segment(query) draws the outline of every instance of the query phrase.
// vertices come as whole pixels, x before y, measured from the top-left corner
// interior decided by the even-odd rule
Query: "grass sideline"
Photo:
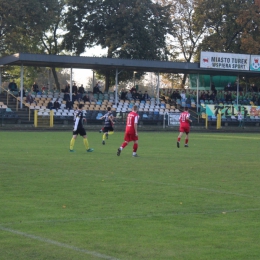
[[[0,184],[0,228],[1,260],[59,259],[66,260],[90,259],[131,260],[172,260],[247,259],[258,260],[260,255],[259,238],[260,186],[259,171],[260,134],[191,133],[189,148],[184,148],[184,137],[178,150],[176,146],[177,133],[139,132],[139,158],[132,158],[132,143],[122,152],[120,157],[116,156],[117,149],[123,140],[123,131],[110,136],[105,146],[101,144],[101,134],[94,132],[88,132],[90,146],[96,150],[92,153],[85,153],[82,138],[78,137],[75,144],[75,153],[69,153],[69,142],[71,138],[71,132],[0,132],[1,142],[0,159],[1,163]]]

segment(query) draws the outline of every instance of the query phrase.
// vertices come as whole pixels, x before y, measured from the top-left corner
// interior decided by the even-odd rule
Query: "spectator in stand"
[[[60,108],[60,104],[58,100],[59,99],[56,99],[53,105],[54,109],[56,109],[56,110]]]
[[[84,97],[83,95],[82,101],[83,99],[84,103],[86,102],[90,102],[90,100],[87,92]]]
[[[150,97],[147,91],[145,91],[145,92],[142,96],[141,100],[148,101],[146,100],[150,100]]]
[[[258,92],[258,88],[254,83],[252,86],[252,91],[254,92]]]
[[[63,101],[67,101],[70,100],[70,94],[67,92],[65,92],[63,99]]]
[[[133,99],[132,96],[131,91],[128,91],[126,95],[126,99],[130,101]]]
[[[93,94],[103,93],[100,91],[100,89],[98,83],[94,86],[93,90]]]
[[[66,93],[70,93],[70,86],[71,85],[67,84],[64,89],[63,92]]]
[[[81,100],[83,96],[85,91],[83,85],[82,83],[78,90],[78,93],[80,97]]]
[[[77,87],[75,82],[74,81],[72,88],[72,93],[77,93],[78,91],[78,87]]]
[[[8,87],[10,91],[18,91],[17,85],[14,80],[13,81],[9,83]]]
[[[26,97],[26,103],[33,104],[31,103],[36,103],[34,100],[34,99],[31,94],[30,91]]]
[[[217,92],[216,88],[213,82],[211,85],[211,90],[215,95],[216,97]]]
[[[41,89],[42,93],[47,93],[47,88],[44,84]]]
[[[205,100],[209,100],[210,96],[208,91],[206,91],[204,96]]]
[[[141,91],[137,92],[136,93],[136,100],[141,100],[142,99],[142,95],[143,95]]]
[[[39,91],[39,87],[37,83],[35,81],[34,84],[32,86],[32,90],[36,95]]]
[[[178,91],[173,91],[172,96],[171,94],[171,99],[172,99],[176,101],[177,99],[181,99],[181,97]]]
[[[224,89],[226,91],[231,91],[232,85],[231,87],[231,82],[229,82]]]
[[[133,89],[132,94],[132,98],[136,101],[138,99],[138,95],[135,89],[134,91]]]
[[[102,87],[100,81],[98,81],[97,86],[98,84],[99,92],[100,93],[102,93]]]
[[[209,99],[213,101],[215,101],[216,97],[214,92],[212,91],[209,96]]]
[[[180,93],[181,99],[181,100],[186,102],[186,96],[185,91],[182,91],[181,95]]]
[[[230,91],[229,90],[226,94],[225,99],[226,102],[232,102],[232,96]]]
[[[73,107],[73,102],[69,100],[67,100],[66,103],[66,109],[71,110]]]
[[[122,89],[120,93],[120,99],[124,100],[125,102],[127,92],[123,89]]]
[[[259,94],[258,101],[258,106],[260,106],[260,96]]]
[[[97,100],[95,99],[93,94],[91,92],[89,95],[89,101],[92,102],[97,102]]]
[[[26,97],[26,95],[24,87],[23,88],[22,97]],[[21,95],[21,91],[19,91],[18,95],[20,98]]]
[[[137,91],[136,87],[134,85],[130,90],[130,91],[132,95],[134,91]]]
[[[205,100],[205,91],[201,91],[200,96],[200,100]]]
[[[256,106],[258,102],[258,98],[256,94],[253,94],[253,95],[251,99],[252,103],[253,102]]]
[[[73,104],[76,100],[77,102],[77,93],[73,93],[72,96],[72,102]]]
[[[47,108],[51,110],[53,109],[53,103],[50,101],[52,100],[50,100],[47,105]]]

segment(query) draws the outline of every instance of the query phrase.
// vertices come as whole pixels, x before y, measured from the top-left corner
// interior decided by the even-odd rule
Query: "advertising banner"
[[[206,108],[206,114],[209,116],[217,116],[217,114],[221,114],[221,116],[229,117],[230,116],[237,116],[239,110],[246,119],[246,117],[255,116],[259,116],[260,118],[260,106],[256,106],[238,105],[207,105]]]
[[[168,116],[168,125],[171,126],[179,126],[180,124],[179,120],[180,114],[181,113],[169,113]]]
[[[253,71],[260,71],[260,55],[251,55],[250,66],[250,70]]]
[[[228,53],[208,52],[201,52],[200,61],[200,67],[203,68],[221,69],[230,70],[249,70],[250,59],[250,55],[244,54],[234,54]]]

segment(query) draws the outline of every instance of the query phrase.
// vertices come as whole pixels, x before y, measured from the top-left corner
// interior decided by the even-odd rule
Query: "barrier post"
[[[38,125],[38,110],[35,109],[34,112],[34,126],[37,127]]]
[[[205,120],[205,128],[208,129],[208,115],[206,113]]]
[[[50,110],[50,127],[53,127],[54,123],[53,116],[54,118],[54,114],[53,110]]]
[[[218,114],[217,117],[217,127],[215,128],[220,129],[221,127],[221,114]]]

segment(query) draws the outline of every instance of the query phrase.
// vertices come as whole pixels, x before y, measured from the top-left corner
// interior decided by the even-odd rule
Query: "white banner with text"
[[[240,54],[212,52],[201,52],[200,61],[200,67],[203,68],[221,69],[234,70],[249,70],[250,60],[250,55],[244,54]]]

